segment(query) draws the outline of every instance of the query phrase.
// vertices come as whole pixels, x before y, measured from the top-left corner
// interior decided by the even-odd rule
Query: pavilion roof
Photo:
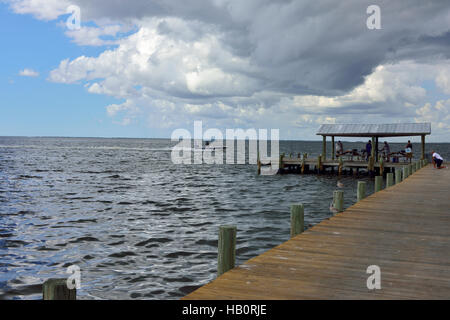
[[[394,124],[322,124],[317,133],[317,135],[328,136],[355,137],[384,137],[407,136],[418,136],[431,134],[431,123],[396,123]]]

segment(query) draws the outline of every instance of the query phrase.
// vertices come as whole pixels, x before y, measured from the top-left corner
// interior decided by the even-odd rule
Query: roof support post
[[[374,159],[375,157],[375,137],[372,137],[372,140],[371,145],[372,143],[371,155]]]
[[[335,138],[336,137],[332,136],[332,160],[335,160]]]
[[[379,161],[378,154],[379,143],[379,139],[380,138],[376,137],[375,148],[375,162]]]
[[[327,136],[323,135],[323,141],[322,156],[322,160],[326,160],[326,137]]]
[[[422,150],[421,156],[421,160],[424,160],[425,158],[425,135],[421,135],[421,145],[422,149],[421,152]]]

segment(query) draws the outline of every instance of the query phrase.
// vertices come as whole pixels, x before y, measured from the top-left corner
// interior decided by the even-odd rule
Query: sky
[[[348,0],[344,1],[326,0],[189,0],[0,0],[0,32],[2,43],[0,55],[0,136],[49,136],[169,138],[175,129],[183,128],[193,132],[193,121],[203,121],[203,128],[234,129],[280,129],[280,139],[319,140],[315,134],[321,123],[400,123],[431,122],[432,134],[427,141],[450,142],[450,3],[446,0]],[[378,16],[367,8],[376,4],[380,10]],[[368,28],[368,21],[378,23],[376,28]]]

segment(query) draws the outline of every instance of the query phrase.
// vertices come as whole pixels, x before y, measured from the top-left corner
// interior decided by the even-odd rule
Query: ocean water
[[[237,265],[289,239],[289,206],[299,202],[305,204],[305,225],[309,227],[331,216],[329,208],[338,179],[344,184],[345,208],[356,202],[356,180],[368,181],[368,194],[373,193],[373,180],[367,176],[295,175],[256,176],[256,165],[174,165],[171,160],[171,151],[174,144],[168,140],[143,139],[35,138],[0,137],[0,299],[38,299],[42,298],[41,285],[48,278],[70,276],[66,273],[68,266],[77,265],[81,270],[81,289],[77,291],[79,299],[178,299],[216,277],[217,259],[217,234],[220,225],[233,224],[237,226]],[[312,157],[321,152],[321,142],[281,141],[279,151],[294,154],[307,152]],[[450,144],[427,144],[427,153],[435,147],[446,160],[450,157]],[[362,149],[365,143],[344,143],[344,149]],[[392,143],[391,150],[400,150],[404,145]],[[414,145],[414,150],[420,150],[418,145]]]

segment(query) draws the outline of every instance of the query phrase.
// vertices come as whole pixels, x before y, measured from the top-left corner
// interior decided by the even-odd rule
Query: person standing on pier
[[[405,149],[409,149],[407,148],[411,149],[412,152],[412,144],[409,139],[408,142],[405,148]]]
[[[384,154],[383,155],[387,162],[389,162],[390,148],[390,147],[387,142],[386,140],[383,147],[380,151]]]
[[[413,158],[412,149],[412,144],[409,139],[408,142],[405,148],[405,151],[407,160],[409,159],[410,162],[412,162],[412,156]]]
[[[445,168],[445,166],[441,166],[443,162],[443,158],[436,152],[433,149],[432,153],[432,157],[434,166],[436,169],[436,164],[438,169]]]
[[[366,145],[366,161],[368,161],[370,156],[371,156],[372,146],[371,141],[370,139]]]

